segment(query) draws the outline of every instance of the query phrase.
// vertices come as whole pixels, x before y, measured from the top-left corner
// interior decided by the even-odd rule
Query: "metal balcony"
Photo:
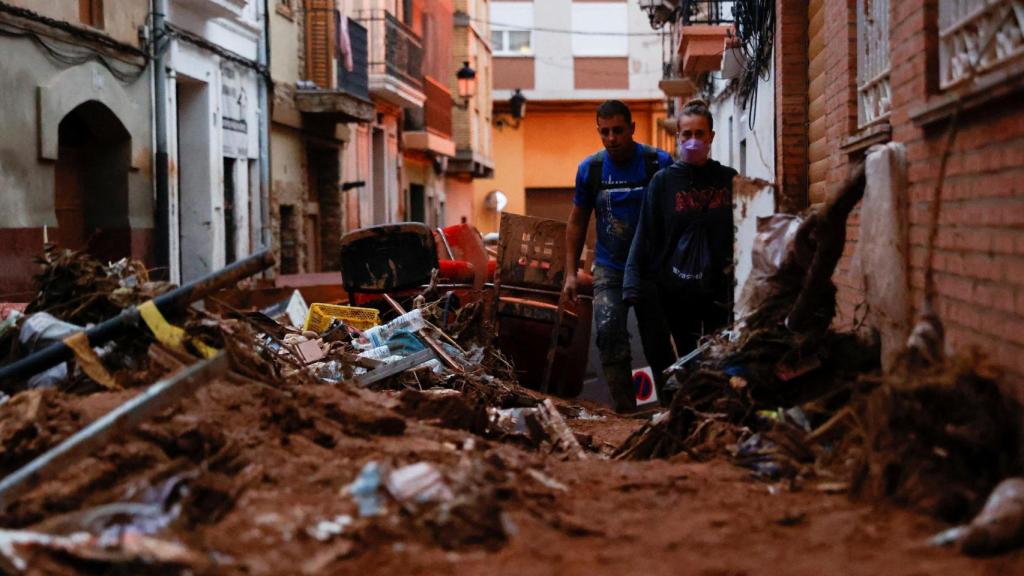
[[[422,67],[423,49],[419,37],[409,28],[400,22],[389,12],[377,10],[363,12],[358,19],[366,26],[369,32],[369,93],[374,96],[406,108],[421,108],[426,98],[423,92]]]
[[[730,25],[735,23],[733,9],[738,0],[682,0],[680,7],[682,26],[699,25]]]
[[[347,70],[344,61],[339,57],[332,41],[310,44],[307,53],[307,64],[312,72],[311,77],[320,80],[300,83],[295,94],[296,109],[302,113],[315,115],[334,122],[371,122],[376,112],[369,96],[367,29],[360,24],[350,20],[348,26],[351,45],[353,66],[351,71]],[[333,36],[333,25],[326,25],[320,33]],[[321,87],[318,82],[327,85]]]
[[[419,150],[439,155],[451,157],[455,156],[455,144],[452,138],[452,98],[448,89],[430,77],[424,79],[426,99],[423,109],[406,109],[403,143],[407,149]]]

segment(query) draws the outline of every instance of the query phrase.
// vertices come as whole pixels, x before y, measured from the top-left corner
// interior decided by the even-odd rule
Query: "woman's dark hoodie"
[[[732,264],[732,241],[734,232],[732,217],[732,181],[737,171],[711,159],[700,167],[678,162],[656,173],[646,189],[639,221],[631,247],[624,274],[623,300],[634,302],[641,299],[644,286],[653,283],[662,288],[661,293],[665,294],[665,288],[673,288],[665,272],[681,236],[697,219],[702,220],[708,235],[713,265],[725,277],[724,271]]]

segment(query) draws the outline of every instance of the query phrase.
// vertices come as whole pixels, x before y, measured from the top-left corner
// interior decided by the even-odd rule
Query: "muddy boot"
[[[636,401],[636,394],[632,378],[632,372],[628,364],[609,364],[603,366],[604,377],[608,384],[614,410],[618,413],[625,414],[635,412],[637,408]]]

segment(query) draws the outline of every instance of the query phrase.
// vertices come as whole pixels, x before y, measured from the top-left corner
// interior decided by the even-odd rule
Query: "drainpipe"
[[[270,152],[269,148],[270,120],[271,113],[268,94],[271,78],[262,78],[258,94],[258,103],[260,114],[259,153],[260,235],[260,244],[262,249],[270,249],[272,242],[271,234],[270,201]],[[258,62],[265,70],[269,70],[270,39],[269,35],[270,15],[269,0],[263,0],[263,23],[260,38],[258,53]]]
[[[169,278],[171,267],[170,262],[169,163],[167,123],[168,114],[167,107],[167,97],[166,39],[167,29],[166,24],[167,0],[152,0],[153,22],[154,105],[156,214],[155,255],[157,267],[163,267],[164,273],[160,277]]]

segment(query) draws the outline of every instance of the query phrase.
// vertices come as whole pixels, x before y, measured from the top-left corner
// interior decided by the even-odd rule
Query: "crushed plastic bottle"
[[[368,339],[370,343],[374,348],[386,345],[389,338],[398,330],[406,330],[410,332],[417,332],[425,327],[425,323],[422,317],[422,313],[420,309],[415,309],[402,315],[383,325],[373,327],[363,332],[364,337]]]

